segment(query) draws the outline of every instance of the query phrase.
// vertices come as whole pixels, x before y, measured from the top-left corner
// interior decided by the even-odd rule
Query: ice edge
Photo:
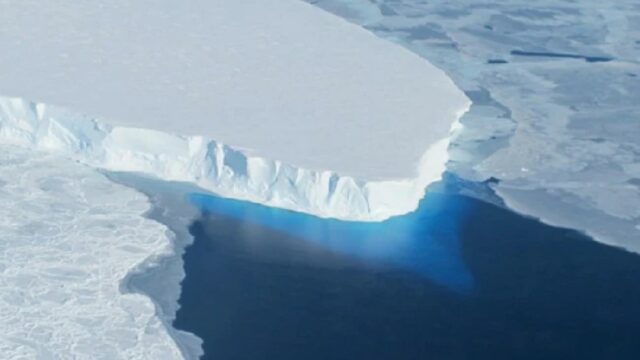
[[[327,170],[312,170],[248,154],[211,139],[200,136],[182,136],[154,130],[110,125],[106,122],[60,107],[13,97],[0,97],[0,138],[11,143],[62,153],[84,164],[106,170],[139,172],[153,175],[165,180],[190,182],[222,196],[310,214],[321,217],[353,221],[380,221],[415,210],[423,196],[428,185],[441,179],[448,160],[448,148],[451,136],[442,139],[430,145],[420,160],[414,178],[390,180],[375,180],[359,179]],[[459,119],[469,109],[470,103],[457,113],[452,125],[452,133],[460,126]]]

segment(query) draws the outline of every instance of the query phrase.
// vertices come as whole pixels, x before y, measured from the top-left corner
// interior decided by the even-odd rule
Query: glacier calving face
[[[24,148],[2,145],[0,149],[0,242],[2,257],[0,264],[0,359],[52,359],[63,358],[92,359],[181,359],[183,355],[168,331],[176,331],[166,327],[149,298],[140,294],[122,293],[122,283],[129,272],[172,252],[167,228],[142,216],[150,207],[145,196],[108,180],[96,171],[63,158]]]
[[[442,139],[431,146],[420,161],[418,177],[400,180],[366,181],[328,171],[314,171],[247,154],[202,136],[179,136],[155,130],[114,126],[69,110],[14,98],[0,98],[0,138],[5,142],[64,154],[91,166],[108,170],[142,172],[168,180],[191,182],[224,196],[237,198],[326,217],[332,217],[349,220],[376,221],[414,210],[423,196],[427,185],[441,178],[447,159],[448,138]]]

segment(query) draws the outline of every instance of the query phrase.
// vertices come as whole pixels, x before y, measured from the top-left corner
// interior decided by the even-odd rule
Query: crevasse
[[[442,139],[427,149],[418,164],[415,178],[388,180],[375,180],[359,179],[327,170],[309,169],[258,156],[252,156],[214,140],[200,136],[182,136],[154,130],[110,125],[106,122],[71,110],[19,98],[1,97],[0,102],[0,140],[44,150],[59,152],[90,166],[106,170],[140,172],[167,180],[191,182],[218,195],[311,214],[317,216],[356,221],[379,221],[415,210],[429,184],[440,179],[448,159],[447,150],[449,138]]]

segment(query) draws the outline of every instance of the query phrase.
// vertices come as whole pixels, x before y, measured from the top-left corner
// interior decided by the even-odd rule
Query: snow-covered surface
[[[91,169],[70,161],[30,150],[0,145],[0,254],[0,359],[182,359],[180,350],[157,315],[152,301],[147,296],[123,292],[121,283],[130,271],[169,252],[171,248],[165,226],[142,217],[150,204],[142,194],[110,181]]]
[[[0,95],[68,108],[122,128],[154,129],[167,134],[203,137],[237,150],[238,161],[249,162],[249,158],[265,159],[254,170],[267,173],[267,178],[255,178],[261,187],[269,187],[278,163],[303,171],[292,178],[325,172],[351,178],[362,184],[350,186],[350,196],[373,197],[355,206],[369,208],[371,215],[358,208],[353,214],[336,213],[333,209],[308,207],[309,198],[296,199],[297,193],[276,194],[290,199],[272,201],[265,195],[231,191],[226,194],[280,206],[290,201],[298,205],[284,206],[325,216],[378,219],[412,210],[423,192],[399,193],[404,202],[387,203],[399,182],[413,182],[412,187],[423,188],[433,179],[424,180],[423,171],[442,167],[443,156],[433,159],[433,164],[423,162],[426,150],[448,138],[452,126],[471,104],[445,73],[411,52],[327,12],[297,0],[236,1],[232,0],[154,0],[74,1],[0,0]],[[131,140],[153,153],[162,154],[167,136],[145,134],[147,142],[141,145],[140,132],[118,131],[119,147]],[[313,190],[309,197],[324,196],[330,186]],[[369,189],[352,189],[374,181]],[[391,181],[389,189],[376,185]],[[376,203],[383,196],[385,204]]]
[[[364,0],[307,0],[318,6],[342,16],[414,51],[446,71],[475,103],[461,121],[463,128],[450,149],[448,170],[468,180],[498,179],[495,190],[511,208],[553,224],[582,230],[603,242],[640,252],[640,5],[636,0],[559,2],[554,0],[462,1]]]

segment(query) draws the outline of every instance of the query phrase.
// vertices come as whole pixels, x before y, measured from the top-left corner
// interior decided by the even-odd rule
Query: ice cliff
[[[376,221],[414,210],[422,197],[427,185],[439,179],[445,167],[449,139],[445,138],[431,145],[420,160],[417,177],[397,180],[365,180],[339,174],[330,170],[315,170],[298,167],[275,160],[250,155],[209,138],[198,136],[181,136],[150,129],[115,126],[70,110],[15,98],[0,98],[0,138],[5,142],[62,153],[90,166],[111,170],[147,173],[168,180],[191,182],[221,195],[312,214],[349,220]]]

